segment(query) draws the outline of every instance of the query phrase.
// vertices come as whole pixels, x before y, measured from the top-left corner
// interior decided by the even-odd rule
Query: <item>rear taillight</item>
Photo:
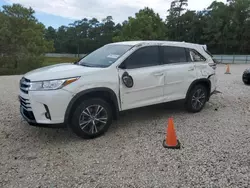
[[[215,70],[217,68],[217,64],[218,64],[222,63],[217,60],[213,58],[212,59],[213,62],[209,63],[209,67],[210,66]]]
[[[215,70],[217,67],[217,65],[213,60],[213,63],[209,63],[207,64]]]
[[[208,65],[213,68],[216,69],[217,65],[214,63],[209,63]]]

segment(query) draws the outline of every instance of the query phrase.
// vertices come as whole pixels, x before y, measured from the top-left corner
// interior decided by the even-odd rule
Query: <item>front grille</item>
[[[28,111],[24,109],[23,108],[23,112],[24,116],[25,116],[30,120],[35,120],[35,119],[34,115],[32,111]]]
[[[20,90],[25,93],[28,94],[28,89],[30,86],[30,80],[23,77],[20,81]]]
[[[31,111],[31,107],[29,99],[26,99],[20,96],[19,97],[21,106],[27,111]]]

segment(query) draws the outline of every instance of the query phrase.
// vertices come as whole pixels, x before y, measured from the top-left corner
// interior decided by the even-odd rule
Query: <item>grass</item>
[[[42,67],[56,64],[61,63],[71,63],[76,61],[80,59],[78,58],[61,57],[45,57],[43,64],[42,62]],[[14,75],[23,74],[27,72],[28,71],[23,70],[7,68],[0,68],[0,75]],[[37,68],[39,68],[38,66]]]

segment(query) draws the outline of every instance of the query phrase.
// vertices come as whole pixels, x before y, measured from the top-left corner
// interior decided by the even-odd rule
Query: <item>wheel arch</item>
[[[66,124],[70,123],[73,111],[79,102],[85,99],[92,98],[100,98],[105,100],[106,102],[111,103],[111,106],[114,120],[115,119],[117,119],[119,115],[119,106],[117,97],[115,93],[112,89],[104,87],[97,87],[99,88],[94,88],[85,90],[80,92],[73,97],[68,105],[65,113],[64,122]]]
[[[208,99],[206,100],[209,100],[211,92],[211,81],[209,79],[210,75],[208,78],[203,78],[195,80],[191,83],[186,94],[186,99],[188,96],[188,95],[192,89],[194,87],[199,84],[205,85],[208,90]]]

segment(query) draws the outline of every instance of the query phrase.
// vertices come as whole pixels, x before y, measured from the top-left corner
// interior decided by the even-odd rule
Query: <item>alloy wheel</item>
[[[205,92],[201,89],[198,89],[194,94],[192,98],[192,102],[191,103],[193,108],[197,110],[203,107],[206,101],[206,96]]]
[[[103,107],[100,105],[92,105],[87,107],[82,111],[82,112],[79,118],[79,125],[82,130],[83,131],[89,134],[95,134],[99,132],[104,128],[107,123],[108,119],[108,114],[104,107]]]

